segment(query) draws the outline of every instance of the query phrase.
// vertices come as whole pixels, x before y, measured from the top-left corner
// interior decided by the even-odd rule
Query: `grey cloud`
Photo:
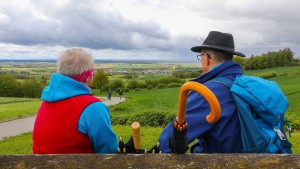
[[[77,46],[91,48],[96,50],[109,49],[123,51],[158,51],[175,54],[174,57],[185,59],[190,57],[194,59],[194,53],[189,50],[193,46],[200,45],[208,34],[208,30],[219,30],[225,32],[231,32],[234,36],[237,50],[249,56],[289,47],[297,53],[300,53],[300,39],[298,35],[300,34],[300,14],[297,9],[300,4],[297,0],[288,0],[284,1],[274,0],[259,1],[247,0],[243,1],[229,0],[204,0],[200,1],[196,0],[185,1],[177,0],[170,1],[130,0],[134,4],[141,5],[146,4],[157,8],[157,10],[163,10],[169,7],[174,8],[174,11],[181,12],[180,9],[191,9],[186,18],[191,19],[194,15],[199,16],[192,21],[196,24],[187,26],[199,26],[199,31],[197,35],[201,34],[202,39],[197,39],[191,35],[183,35],[174,37],[163,25],[154,21],[133,21],[123,16],[115,10],[109,8],[111,1],[98,0],[72,1],[62,1],[58,4],[53,1],[39,1],[31,0],[31,4],[26,7],[16,4],[17,1],[11,0],[16,3],[6,3],[0,2],[0,42],[31,46],[38,45],[52,46],[59,45],[66,47]],[[177,24],[180,26],[180,19]]]
[[[33,15],[32,9],[21,8],[12,10],[6,10],[0,7],[3,12],[8,16],[10,21],[6,24],[0,22],[0,38],[2,42],[26,45],[45,44],[55,44],[67,46],[79,46],[97,49],[104,49],[108,48],[113,49],[120,49],[127,50],[143,48],[161,48],[159,44],[167,42],[170,38],[170,34],[158,24],[153,22],[133,22],[122,17],[120,14],[116,13],[101,11],[101,7],[97,8],[87,3],[93,3],[93,1],[85,1],[58,7],[52,5],[55,5],[41,2],[35,4],[35,9],[43,13],[48,19],[44,20]],[[5,9],[12,9],[11,6]]]
[[[300,39],[298,35],[300,34],[300,16],[299,9],[300,1],[292,0],[280,1],[276,0],[254,1],[253,0],[237,1],[233,0],[221,1],[222,0],[212,1],[205,0],[201,2],[201,6],[199,2],[194,2],[189,5],[191,10],[198,14],[200,24],[203,17],[211,21],[212,28],[233,33],[239,44],[242,50],[244,49],[248,55],[255,54],[259,54],[273,50],[278,50],[288,46],[285,45],[298,46],[295,44],[300,44]],[[300,52],[298,48],[294,48],[293,50]],[[258,50],[253,48],[260,48]]]

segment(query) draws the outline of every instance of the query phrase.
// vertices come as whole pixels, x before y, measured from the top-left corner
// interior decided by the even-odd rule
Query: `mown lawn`
[[[151,89],[153,90],[142,89],[137,91],[133,90],[129,92],[124,92],[124,97],[126,97],[126,102],[116,105],[110,107],[111,111],[111,115],[128,115],[137,113],[148,112],[163,112],[172,113],[176,114],[177,112],[178,98],[179,88],[169,88],[165,89]]]
[[[40,99],[22,98],[1,97],[0,97],[0,122],[3,121],[11,120],[25,117],[35,115],[41,103]]]

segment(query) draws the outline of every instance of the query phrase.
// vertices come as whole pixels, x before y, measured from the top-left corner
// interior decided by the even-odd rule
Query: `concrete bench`
[[[295,168],[300,168],[300,155],[291,155],[259,154],[185,154],[181,155],[169,154],[99,154],[82,154],[76,155],[71,154],[67,155],[0,155],[0,168],[3,169],[10,168],[8,169],[38,168],[62,168],[66,169],[71,168],[134,168],[210,168],[229,168],[227,169],[242,168],[260,169],[267,168],[280,168],[284,169]]]

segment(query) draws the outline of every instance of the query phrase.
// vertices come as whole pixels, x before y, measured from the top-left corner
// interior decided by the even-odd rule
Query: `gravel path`
[[[0,141],[8,137],[19,135],[24,133],[32,131],[33,129],[35,118],[35,116],[31,116],[31,117],[24,118],[16,120],[5,122],[0,123]],[[105,103],[108,106],[117,104],[123,101],[125,101],[125,98],[120,99],[119,97],[112,97],[110,101],[108,100],[102,100],[104,104]]]

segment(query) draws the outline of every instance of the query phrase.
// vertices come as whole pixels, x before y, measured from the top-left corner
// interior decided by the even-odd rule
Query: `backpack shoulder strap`
[[[233,83],[233,81],[228,78],[219,76],[215,78],[210,81],[215,81],[223,84],[230,88],[231,88],[231,87]]]

